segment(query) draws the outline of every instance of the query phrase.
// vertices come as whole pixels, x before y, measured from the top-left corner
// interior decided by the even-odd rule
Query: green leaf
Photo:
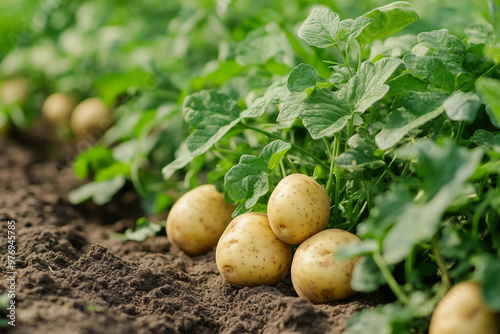
[[[286,35],[277,24],[273,22],[265,26],[250,32],[245,40],[241,41],[236,48],[236,61],[239,66],[260,65],[265,64],[269,59],[273,58],[278,62],[286,65],[290,67],[294,66],[293,51]]]
[[[367,26],[371,24],[374,20],[373,18],[369,18],[364,16],[360,16],[354,20],[350,19],[346,19],[341,21],[337,37],[338,40],[346,43],[353,39],[357,38]]]
[[[391,76],[401,63],[400,59],[392,58],[383,58],[374,64],[366,60],[362,65],[358,74],[349,80],[347,88],[347,100],[352,111],[360,113],[364,112],[376,102],[385,96],[389,89],[389,86],[385,84],[388,78]]]
[[[68,195],[69,202],[74,205],[79,204],[91,198],[95,204],[101,205],[109,202],[116,193],[125,185],[126,179],[122,176],[117,176],[115,178],[97,182],[90,182],[78,188],[71,190]]]
[[[273,83],[266,91],[263,96],[258,97],[252,101],[247,101],[248,109],[242,112],[242,117],[257,117],[264,114],[265,112],[271,104],[277,104],[280,102],[284,101],[287,95],[288,91],[285,84],[285,79],[283,78],[282,80],[278,80]]]
[[[405,73],[391,80],[387,83],[390,87],[390,91],[391,95],[399,99],[407,96],[411,92],[424,92],[428,90],[429,84],[426,82],[408,73]]]
[[[388,334],[401,334],[414,332],[412,331],[407,331],[411,325],[411,320],[418,316],[418,312],[412,308],[394,303],[392,304],[379,305],[375,308],[366,308],[356,313],[349,319],[347,327],[343,334],[363,334],[367,333]]]
[[[484,152],[480,149],[470,150],[455,146],[451,140],[445,142],[445,146],[441,147],[429,140],[422,140],[411,147],[398,150],[397,155],[405,159],[418,161],[414,164],[415,172],[422,181],[423,194],[418,201],[409,206],[397,219],[396,223],[389,231],[383,240],[383,257],[388,264],[396,264],[405,258],[416,244],[430,240],[439,227],[442,217],[453,200],[462,194],[462,190],[465,186],[466,182],[475,171]]]
[[[470,123],[474,121],[477,113],[481,104],[480,99],[478,95],[472,92],[466,92],[457,91],[448,97],[444,102],[443,106],[446,113],[449,118],[454,121],[464,121]]]
[[[306,41],[309,45],[318,47],[319,48],[325,48],[337,43],[339,42],[336,38],[339,27],[339,15],[326,8],[314,8],[298,30],[298,36]]]
[[[385,57],[394,57],[401,58],[405,55],[411,52],[414,45],[417,44],[417,37],[412,34],[405,34],[405,35],[394,37],[388,37],[387,39],[374,41],[370,46],[370,54],[369,59],[374,62]]]
[[[455,76],[439,58],[429,57],[428,56],[422,57],[413,54],[409,54],[404,57],[404,62],[411,74],[418,78],[432,83],[436,86],[445,90],[451,93],[454,89],[455,83]]]
[[[476,266],[477,273],[475,274],[479,277],[482,284],[482,294],[483,298],[490,309],[497,312],[500,311],[500,280],[498,280],[498,274],[500,271],[500,259],[489,254],[485,254],[480,257]]]
[[[375,152],[379,149],[373,139],[363,138],[357,134],[348,139],[347,145],[351,148],[346,151],[334,159],[335,164],[340,167],[353,171],[354,170],[360,170],[365,168],[376,169],[386,164],[379,157],[375,157]]]
[[[500,63],[500,45],[498,42],[497,44],[485,46],[484,48],[484,52],[485,56],[492,60],[496,63]]]
[[[283,122],[292,121],[301,115],[302,111],[306,110],[307,106],[305,102],[308,96],[306,91],[298,93],[289,93],[286,97],[282,107],[277,118],[277,122]]]
[[[397,1],[392,3],[375,9],[363,15],[365,17],[375,19],[372,23],[364,28],[364,29],[357,39],[363,47],[364,46],[377,39],[384,37],[402,29],[409,24],[420,19],[420,17],[417,11],[410,3],[402,1]]]
[[[486,131],[486,130],[485,130],[480,129],[476,130],[471,138],[471,141],[476,145],[491,149],[500,147],[500,132],[496,132],[494,133]]]
[[[148,238],[153,237],[161,230],[161,225],[149,221],[143,217],[137,220],[135,229],[128,228],[124,233],[114,233],[112,237],[113,239],[123,241],[133,241],[142,242]]]
[[[495,79],[489,78],[479,78],[476,82],[476,88],[486,106],[486,110],[489,117],[493,125],[500,129],[500,81]]]
[[[116,176],[120,176],[129,177],[130,175],[130,165],[122,162],[116,162],[112,164],[97,171],[93,179],[97,182],[115,178]]]
[[[301,63],[294,68],[290,73],[287,80],[287,87],[289,91],[293,93],[302,92],[310,88],[314,88],[318,81],[325,81],[325,79],[319,76],[317,70],[313,67],[305,63]]]
[[[357,262],[355,266],[352,274],[351,285],[352,289],[359,292],[372,292],[377,290],[378,288],[386,283],[385,279],[377,265],[374,261],[372,257],[364,256]]]
[[[78,178],[82,179],[88,176],[92,172],[94,172],[111,165],[115,162],[112,151],[108,147],[102,146],[93,146],[78,156],[73,163],[73,169]]]
[[[379,249],[379,244],[374,240],[370,239],[366,239],[359,242],[353,242],[346,245],[337,250],[335,254],[338,258],[343,259],[347,259],[352,258],[358,256],[372,254]]]
[[[170,178],[175,171],[185,166],[196,157],[206,152],[217,142],[235,125],[244,117],[240,114],[240,110],[235,101],[225,94],[209,91],[201,91],[201,92],[188,96],[184,103],[184,113],[186,121],[196,129],[187,137],[185,142],[187,150],[183,152],[172,162],[163,168],[163,174],[166,179]]]
[[[493,27],[489,24],[483,23],[475,23],[466,27],[464,31],[467,37],[468,42],[472,44],[490,44],[495,42],[495,36]]]
[[[279,163],[282,158],[291,147],[291,144],[285,142],[280,140],[276,140],[265,146],[259,156],[247,155],[242,155],[238,164],[230,169],[225,175],[224,184],[225,189],[230,198],[236,202],[244,203],[244,209],[249,209],[256,205],[259,198],[267,194],[269,190],[269,175],[272,171]],[[242,206],[239,211],[244,211]]]
[[[398,217],[404,213],[412,203],[412,198],[408,192],[400,187],[397,187],[386,193],[380,195],[376,197],[374,202],[375,204],[373,208],[370,212],[369,218],[364,222],[358,225],[358,234],[364,239],[373,238],[371,239],[382,240],[391,226],[397,221]]]
[[[413,48],[412,52],[416,55],[421,57],[428,56],[440,59],[445,64],[452,65],[452,63],[458,64],[462,64],[465,58],[465,54],[466,50],[464,45],[455,35],[450,35],[447,29],[442,29],[429,32],[420,33],[417,37],[419,43]]]
[[[375,141],[380,149],[386,150],[392,147],[401,141],[410,131],[419,127],[443,113],[444,109],[441,105],[445,97],[442,93],[436,92],[412,92],[403,100],[403,104],[409,109],[407,110],[396,109],[389,114],[389,119],[380,132],[375,137]]]
[[[332,93],[328,88],[324,88],[320,89],[315,89],[305,102],[304,110],[301,111],[300,117],[302,118],[304,125],[311,135],[312,139],[318,139],[323,137],[330,136],[344,128],[349,121],[350,114],[349,109],[345,102],[338,96],[338,92]]]

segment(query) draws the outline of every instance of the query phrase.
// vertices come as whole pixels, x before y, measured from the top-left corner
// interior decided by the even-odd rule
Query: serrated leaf
[[[302,118],[304,125],[311,135],[312,139],[318,139],[323,137],[330,136],[344,128],[348,123],[350,115],[349,109],[346,103],[340,98],[338,96],[337,92],[333,93],[328,88],[323,88],[321,89],[315,89],[305,102],[305,108],[301,112],[300,117]]]
[[[395,145],[405,137],[410,131],[419,127],[431,120],[437,117],[445,111],[442,105],[445,98],[444,94],[436,92],[412,92],[402,100],[402,103],[408,110],[395,109],[389,115],[389,119],[380,132],[375,137],[375,141],[380,149],[387,150]]]
[[[337,43],[336,38],[340,22],[338,14],[335,13],[326,8],[314,8],[298,30],[298,36],[306,41],[309,45],[318,47],[319,48],[325,48]]]
[[[364,62],[361,67],[359,73],[349,80],[347,87],[347,100],[352,111],[362,113],[372,106],[372,104],[385,96],[389,89],[389,86],[385,84],[388,78],[391,76],[401,63],[400,59],[392,58],[383,58],[374,64],[368,61]]]
[[[500,81],[495,79],[489,78],[479,78],[475,84],[476,88],[482,99],[486,105],[486,110],[489,117],[493,125],[500,129]]]
[[[290,144],[280,140],[276,140],[265,146],[259,156],[247,155],[242,155],[238,164],[231,168],[226,174],[224,180],[224,185],[226,192],[233,201],[241,203],[244,203],[244,209],[249,209],[253,207],[261,197],[267,194],[269,190],[269,174],[276,166],[282,158],[291,147]],[[238,212],[243,210],[242,206]]]
[[[472,124],[481,105],[480,99],[478,95],[472,92],[466,92],[457,91],[451,95],[444,101],[443,106],[447,115],[451,120],[456,121],[464,121]]]
[[[309,88],[314,88],[319,80],[324,81],[325,79],[319,76],[317,70],[313,67],[305,63],[301,63],[294,68],[290,73],[287,79],[287,87],[289,91],[293,93],[302,92]]]
[[[362,32],[357,38],[361,45],[366,45],[375,40],[386,36],[400,30],[409,24],[420,19],[420,17],[417,11],[410,3],[402,1],[397,1],[392,3],[375,9],[363,15],[365,17],[374,19],[373,22],[365,27]]]
[[[98,182],[94,181],[90,182],[78,188],[74,189],[69,192],[68,197],[70,203],[75,205],[83,202],[91,198],[95,204],[101,205],[109,202],[116,193],[124,186],[126,181],[123,176],[118,176],[114,178]]]

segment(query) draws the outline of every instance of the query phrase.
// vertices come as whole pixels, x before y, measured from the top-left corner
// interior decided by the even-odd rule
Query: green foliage
[[[114,233],[113,236],[114,239],[122,241],[136,241],[140,242],[145,240],[148,238],[154,237],[161,229],[161,225],[149,221],[145,218],[141,218],[137,220],[135,229],[128,228],[124,233]]]
[[[26,48],[7,51],[1,65],[15,72],[34,53],[43,50],[59,64],[50,69],[42,60],[24,70],[37,73],[34,90],[36,96],[47,81],[55,89],[75,90],[82,96],[97,94],[116,107],[116,121],[94,147],[80,153],[73,165],[76,175],[89,181],[69,194],[72,204],[91,199],[100,205],[107,202],[128,183],[139,193],[146,213],[155,214],[166,210],[173,202],[166,189],[182,191],[208,181],[223,191],[227,200],[238,204],[234,216],[249,211],[265,212],[268,198],[278,180],[291,173],[312,175],[325,188],[331,200],[331,218],[328,226],[355,232],[363,241],[346,247],[337,254],[342,257],[362,256],[353,273],[352,285],[357,291],[372,292],[387,284],[397,301],[358,312],[350,321],[345,333],[425,333],[433,306],[452,284],[471,277],[482,283],[484,298],[492,309],[500,310],[498,274],[500,263],[500,194],[497,186],[500,169],[500,85],[499,8],[491,2],[487,20],[475,20],[468,0],[394,2],[378,1],[379,7],[370,9],[367,2],[320,2],[309,11],[310,1],[243,2],[169,1],[128,2],[127,10],[113,12],[106,1],[87,0],[70,8],[67,13],[54,9],[68,18],[58,29],[51,23],[25,44]],[[28,105],[1,106],[0,123],[29,124]],[[141,219],[134,231],[129,230],[119,236],[120,240],[143,240],[158,233],[158,226]],[[143,21],[135,12],[150,15],[151,20]],[[440,9],[441,2],[454,4]],[[75,74],[68,70],[78,64]],[[457,22],[447,27],[441,22]]]

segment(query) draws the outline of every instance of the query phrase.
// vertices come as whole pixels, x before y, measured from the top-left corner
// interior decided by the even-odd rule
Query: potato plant
[[[453,6],[438,10],[439,2],[428,2],[416,9],[423,1],[395,1],[372,9],[364,2],[319,1],[315,7],[308,1],[256,1],[250,9],[242,2],[218,2],[216,8],[201,2],[159,1],[155,7],[127,0],[129,13],[144,11],[157,15],[146,24],[131,19],[123,22],[107,2],[89,1],[74,6],[60,32],[50,23],[52,37],[29,40],[34,46],[7,53],[2,66],[6,77],[21,71],[16,66],[41,50],[59,60],[52,68],[41,59],[32,70],[40,76],[36,89],[47,80],[54,87],[100,97],[107,106],[115,105],[115,121],[96,145],[79,154],[73,165],[77,175],[90,181],[69,194],[74,204],[90,199],[99,204],[107,203],[129,182],[141,198],[146,213],[162,213],[175,202],[166,189],[183,192],[205,183],[213,184],[229,202],[237,203],[232,215],[234,224],[255,217],[267,238],[290,250],[292,246],[279,240],[280,236],[292,244],[302,244],[322,233],[340,230],[355,234],[360,240],[337,249],[332,240],[324,251],[328,259],[356,259],[349,287],[354,291],[367,294],[387,285],[395,302],[360,311],[353,317],[344,333],[404,333],[427,332],[434,307],[455,283],[474,279],[488,309],[497,314],[500,310],[500,252],[498,184],[500,153],[499,9],[496,1],[478,2],[473,11],[469,1],[453,1]],[[254,237],[242,242],[244,250],[259,251],[258,262],[238,262],[230,256],[216,261],[222,276],[237,285],[277,284],[287,272],[277,271],[260,277],[252,271],[274,256],[262,245],[254,250],[250,245],[260,238],[249,232]],[[283,204],[280,212],[292,215],[275,223],[276,200],[287,181],[298,176],[315,186],[308,190],[322,198],[320,208],[300,200]],[[112,14],[99,16],[102,28],[83,27],[86,19],[75,14],[84,4],[95,12]],[[3,120],[23,125],[16,103],[7,110],[2,103]],[[313,211],[318,216],[312,224],[297,222],[296,208]],[[289,239],[278,231],[290,229],[286,224],[308,228],[300,237]],[[224,255],[222,245],[238,239],[221,237],[215,256]],[[107,43],[83,43],[98,40],[98,36],[116,36]],[[122,30],[110,33],[108,24],[120,22]],[[67,78],[67,70],[81,64],[77,75]],[[75,39],[90,47],[80,49],[70,42]],[[251,280],[235,277],[235,272],[251,275]],[[484,12],[480,20],[473,17],[478,8]],[[54,7],[55,13],[64,14],[62,9]],[[225,230],[230,235],[237,228]]]

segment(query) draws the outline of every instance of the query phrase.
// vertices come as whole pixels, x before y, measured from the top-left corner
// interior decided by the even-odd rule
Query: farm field
[[[500,2],[493,0],[474,2],[467,0],[362,1],[324,0],[262,1],[190,0],[186,1],[6,0],[0,4],[0,291],[0,332],[13,333],[359,333],[500,334],[500,191],[497,184],[500,171]]]

